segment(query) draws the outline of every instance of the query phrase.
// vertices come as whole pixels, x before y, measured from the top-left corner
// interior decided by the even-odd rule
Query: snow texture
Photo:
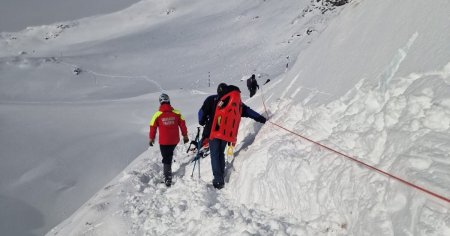
[[[95,13],[81,12],[71,20],[30,27],[16,33],[0,29],[0,206],[0,235],[434,235],[450,235],[450,205],[445,201],[367,168],[347,158],[279,128],[276,124],[442,196],[450,198],[450,32],[448,28],[450,4],[447,0],[425,1],[354,0],[342,6],[335,6],[327,1],[306,0],[300,1],[238,0],[222,1],[143,0],[129,2],[129,7],[115,12],[99,3],[91,3]],[[242,120],[234,156],[227,158],[226,188],[218,191],[211,186],[212,175],[209,156],[193,166],[194,152],[186,153],[187,145],[178,144],[174,158],[174,185],[168,189],[162,182],[162,164],[158,146],[148,148],[148,126],[151,116],[158,108],[158,97],[161,92],[168,93],[174,106],[185,116],[191,140],[195,135],[198,109],[206,97],[215,93],[215,87],[221,82],[239,85],[245,103],[270,119],[264,125],[249,119]],[[248,97],[244,80],[256,73],[260,89],[253,98]]]

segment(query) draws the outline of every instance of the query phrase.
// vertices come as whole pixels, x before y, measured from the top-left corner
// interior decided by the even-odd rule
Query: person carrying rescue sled
[[[150,138],[149,145],[152,146],[154,145],[157,129],[159,129],[159,139],[160,149],[162,157],[163,169],[166,186],[171,186],[172,182],[172,170],[171,168],[174,150],[179,141],[180,141],[179,130],[180,129],[183,136],[184,143],[189,142],[185,120],[181,113],[170,105],[170,99],[168,95],[163,93],[159,96],[160,108],[153,116],[150,123],[149,140]]]
[[[217,95],[212,95],[206,98],[198,113],[199,124],[204,126],[202,137],[203,140],[209,140],[209,144],[211,160],[211,165],[214,178],[212,182],[214,187],[217,189],[223,188],[225,183],[224,179],[225,175],[225,154],[224,154],[227,143],[235,144],[237,139],[238,130],[241,117],[247,117],[264,124],[266,122],[266,118],[253,110],[242,102],[240,98],[240,89],[233,85],[228,85],[224,83],[218,84]]]
[[[256,93],[257,89],[259,89],[259,86],[256,79],[255,74],[251,74],[253,75],[248,79],[247,80],[247,86],[250,93],[250,97],[253,97]]]

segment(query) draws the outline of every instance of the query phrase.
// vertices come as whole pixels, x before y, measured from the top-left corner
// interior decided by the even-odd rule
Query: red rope
[[[271,121],[268,122],[275,126],[276,126],[288,132],[308,141],[321,147],[335,153],[339,155],[347,158],[370,169],[399,181],[408,186],[412,187],[444,201],[448,203],[450,203],[450,199],[426,189],[425,188],[412,183],[408,181],[402,179],[389,173],[370,165],[363,162],[355,158],[348,155],[326,146],[320,143],[310,139],[304,136],[286,128],[278,124]],[[264,94],[261,88],[261,93],[263,105],[266,113],[267,117],[269,117],[268,111],[265,103]]]

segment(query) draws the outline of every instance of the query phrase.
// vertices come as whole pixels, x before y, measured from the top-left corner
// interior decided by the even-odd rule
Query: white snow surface
[[[72,20],[95,15],[108,13],[119,10],[130,5],[140,0],[96,0],[94,5],[90,0],[65,1],[55,0],[41,0],[37,1],[21,0],[2,0],[0,4],[0,32],[12,32],[22,30],[30,26],[34,26],[62,21]]]
[[[0,235],[380,235],[450,235],[450,203],[374,171],[345,157],[279,128],[276,124],[442,196],[450,199],[450,43],[450,2],[443,0],[430,1],[354,0],[341,7],[326,8],[321,0],[236,0],[222,1],[143,0],[117,12],[47,25],[29,27],[20,32],[0,32]],[[217,190],[211,186],[212,175],[209,156],[201,161],[191,178],[193,153],[187,153],[187,145],[179,144],[174,157],[174,185],[168,189],[162,183],[162,164],[158,146],[147,148],[149,120],[158,107],[157,97],[163,91],[170,95],[173,107],[180,109],[186,119],[191,139],[195,137],[198,108],[220,81],[240,86],[245,103],[270,119],[264,126],[249,119],[242,120],[234,156],[227,158],[227,175],[225,189]],[[252,99],[247,96],[245,78],[255,73],[261,88]]]

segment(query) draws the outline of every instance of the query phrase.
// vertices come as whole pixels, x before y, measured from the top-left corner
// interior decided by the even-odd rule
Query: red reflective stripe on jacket
[[[158,128],[159,130],[159,144],[164,145],[176,145],[180,141],[179,130],[180,129],[183,136],[187,135],[187,129],[184,118],[178,111],[173,109],[169,104],[161,104],[159,111],[155,113],[151,121],[150,126],[149,139],[155,139]]]

